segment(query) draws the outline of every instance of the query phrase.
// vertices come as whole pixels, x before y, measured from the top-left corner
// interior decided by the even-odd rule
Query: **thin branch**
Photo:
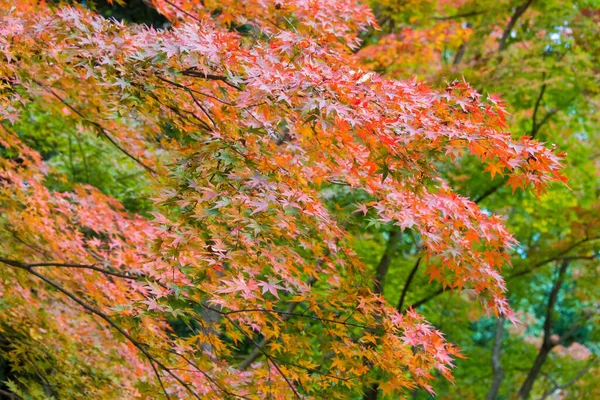
[[[229,396],[245,399],[248,399],[248,397],[234,393],[228,391],[216,382],[217,381],[213,378],[192,361],[183,355],[174,350],[167,350],[167,351],[180,357],[191,366],[195,369],[195,371],[199,372],[212,384],[224,393]]]
[[[559,256],[550,258],[542,261],[536,264],[532,267],[526,270],[513,273],[506,278],[506,281],[510,281],[518,277],[528,274],[545,265],[551,262],[565,260],[569,261],[578,260],[595,260],[599,258],[595,255],[589,256],[585,256]],[[440,295],[448,291],[448,292],[454,290],[451,288],[445,291],[442,287],[424,298],[410,305],[409,308],[416,308],[430,301]],[[562,254],[565,254],[572,250],[579,245],[588,241],[600,239],[600,237],[596,238],[590,238],[579,242],[565,250]]]
[[[548,346],[553,344],[551,340],[552,330],[552,316],[556,302],[558,298],[558,294],[561,288],[564,281],[565,275],[569,265],[569,260],[563,260],[559,269],[558,276],[548,298],[548,301],[546,309],[546,316],[543,327],[544,337],[544,344]]]
[[[512,280],[518,277],[526,275],[533,272],[539,268],[551,262],[556,261],[566,260],[570,261],[577,260],[596,260],[598,257],[594,255],[590,256],[585,256],[580,256],[554,257],[542,261],[536,264],[532,267],[528,269],[516,272],[510,275],[506,279],[507,281]]]
[[[488,12],[488,10],[484,11],[485,10],[474,10],[476,11],[472,11],[446,16],[434,16],[430,18],[432,19],[442,21],[444,21],[463,18],[480,15],[484,14]]]
[[[263,338],[255,347],[250,353],[239,365],[236,369],[243,371],[247,369],[261,354],[265,354],[263,348],[270,342],[267,338]],[[288,320],[292,317],[293,312],[299,303],[295,302],[291,302],[286,309],[285,313],[282,319],[284,322]]]
[[[19,396],[13,393],[0,389],[0,394],[3,398],[11,400],[20,400],[23,399]]]
[[[398,229],[395,229],[389,232],[389,237],[387,241],[385,250],[376,268],[376,273],[374,285],[374,293],[379,295],[383,294],[384,284],[385,278],[392,260],[392,256],[401,240],[402,236],[402,232]]]
[[[92,265],[81,264],[61,263],[29,263],[31,264],[22,263],[12,260],[7,259],[0,257],[0,262],[13,266],[21,268],[51,267],[66,268],[87,269],[103,273],[104,274],[120,278],[134,280],[145,277],[144,275],[139,275],[135,276],[131,275],[127,275],[120,273],[115,272]]]
[[[426,303],[440,295],[446,292],[443,288],[439,288],[438,290],[434,292],[422,299],[416,302],[411,304],[408,308],[416,308]]]
[[[546,314],[543,326],[543,340],[534,362],[517,394],[517,398],[525,400],[529,398],[534,385],[548,356],[553,348],[561,342],[552,339],[552,316],[559,292],[564,282],[566,272],[569,265],[569,261],[564,259],[559,269],[557,278],[549,294],[546,310]]]
[[[145,345],[135,339],[127,332],[107,315],[101,311],[88,304],[72,293],[57,283],[45,276],[39,273],[33,267],[27,267],[22,263],[9,260],[6,263],[3,258],[2,262],[11,266],[22,269],[37,277],[46,283],[65,295],[85,309],[88,312],[101,318],[116,330],[138,349],[150,362],[153,362],[162,369],[166,371],[169,375],[185,388],[190,394],[199,400],[202,398],[185,382],[178,376],[171,371],[162,363],[153,356],[146,350]]]
[[[209,119],[215,128],[217,127],[217,125],[215,121],[205,108],[202,105],[194,95],[192,91],[188,91],[194,102]]]
[[[532,118],[532,128],[530,134],[531,138],[535,138],[539,129],[538,125],[537,124],[537,114],[543,97],[547,87],[547,85],[545,82],[546,74],[545,71],[542,75],[542,82],[544,82],[542,85],[540,92],[535,103]]]
[[[155,75],[158,79],[164,82],[172,85],[181,89],[201,95],[208,97],[220,102],[221,103],[230,106],[235,106],[231,103],[226,101],[221,99],[221,98],[199,91],[178,83],[165,78],[159,75]]]
[[[478,204],[504,186],[505,182],[506,183],[507,179],[505,178],[495,185],[489,188],[483,193],[477,197],[474,201],[477,205]]]
[[[170,400],[170,397],[168,393],[167,392],[161,377],[160,376],[159,372],[154,364],[155,363],[151,360],[149,360],[151,366],[155,375],[157,378],[165,396],[168,399],[166,400]]]
[[[197,70],[193,68],[191,68],[181,71],[181,75],[187,76],[205,79],[207,80],[220,81],[237,90],[241,90],[240,87],[230,82],[226,76],[219,75],[206,73]]]
[[[552,108],[546,113],[540,122],[537,126],[536,135],[540,128],[546,124],[552,116],[553,116],[558,113],[559,110],[555,108]]]
[[[200,23],[203,21],[196,16],[190,13],[179,7],[175,4],[168,0],[164,0],[165,2],[184,14],[188,16],[196,21]]]
[[[518,20],[533,2],[533,0],[527,0],[525,3],[517,7],[502,35],[499,46],[498,51],[501,52],[505,50],[507,46],[507,40]]]
[[[563,384],[557,384],[551,389],[545,392],[539,400],[544,400],[554,394],[557,390],[562,390],[576,383],[580,379],[591,369],[598,363],[598,359],[595,359],[586,366],[580,370],[578,372],[575,377]]]
[[[284,373],[279,366],[269,354],[263,349],[264,345],[262,346],[259,344],[249,335],[230,318],[229,316],[225,315],[224,317],[255,346],[255,349],[257,349],[271,362],[278,372],[286,382],[294,394],[296,398],[300,399],[302,398],[297,391],[295,387],[289,379]]]
[[[159,104],[167,108],[185,120],[189,121],[190,123],[194,123],[187,116],[182,113],[190,114],[192,116],[200,123],[199,125],[208,132],[212,130],[209,124],[201,118],[197,116],[194,112],[188,110],[180,109],[172,105],[167,104],[163,102],[153,93],[148,91],[144,91],[144,94],[152,98]]]
[[[417,259],[404,285],[397,307],[398,312],[402,312],[402,308],[404,303],[405,298],[412,281],[418,270],[423,257],[422,256]]]
[[[97,128],[97,129],[102,135],[104,137],[120,151],[128,157],[140,165],[153,175],[157,175],[157,171],[152,168],[144,163],[139,159],[130,153],[118,144],[109,134],[110,131],[97,122],[92,120],[87,117],[79,110],[70,104],[50,88],[46,86],[40,82],[34,79],[31,80],[60,101],[63,104],[82,118],[87,122]]]
[[[261,354],[265,354],[264,353],[263,349],[270,341],[264,337],[256,346],[253,350],[239,365],[237,369],[243,371],[247,369]],[[282,321],[288,321],[292,316],[293,312],[299,304],[298,302],[290,302],[284,313],[287,314],[282,317]],[[311,287],[317,280],[312,277],[308,281],[308,283]],[[229,319],[229,317],[225,315],[225,317]],[[321,264],[322,260],[318,263]]]

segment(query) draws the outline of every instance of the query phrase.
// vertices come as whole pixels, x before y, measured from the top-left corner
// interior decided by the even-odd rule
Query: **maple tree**
[[[570,189],[557,185],[539,199],[504,189],[507,180],[493,164],[485,168],[496,179],[492,184],[478,164],[466,157],[446,170],[448,180],[456,190],[472,198],[488,210],[509,216],[507,224],[521,244],[511,252],[514,271],[508,271],[508,282],[513,305],[528,322],[524,330],[512,330],[507,336],[502,317],[496,322],[477,313],[459,296],[448,295],[453,291],[422,289],[425,278],[419,264],[419,252],[412,239],[404,237],[399,243],[388,236],[386,249],[397,247],[393,258],[406,260],[392,262],[385,277],[386,297],[415,305],[437,327],[444,325],[449,338],[469,350],[470,359],[460,362],[455,375],[456,385],[437,385],[443,398],[547,398],[554,395],[569,398],[595,398],[599,393],[593,376],[597,370],[598,338],[596,329],[598,296],[592,288],[597,284],[598,247],[597,220],[598,200],[597,114],[593,111],[598,105],[597,34],[598,3],[591,1],[548,2],[528,1],[425,1],[421,2],[373,2],[383,29],[367,39],[368,45],[358,53],[364,65],[388,76],[404,79],[417,75],[435,85],[442,85],[446,79],[464,78],[484,93],[501,93],[511,114],[507,119],[511,130],[547,141],[568,152],[565,162]],[[372,261],[378,269],[387,258],[372,255]],[[409,46],[413,38],[420,38],[418,46]],[[413,398],[425,398],[422,393],[413,392]],[[448,326],[447,320],[466,322]]]
[[[346,223],[349,218],[393,228],[389,237],[398,240],[402,232],[418,234],[419,262],[427,266],[427,276],[445,288],[473,293],[490,313],[512,319],[501,272],[517,243],[501,220],[454,190],[447,176],[448,165],[471,154],[493,176],[504,175],[513,190],[530,187],[540,195],[552,181],[562,181],[561,157],[531,137],[511,138],[504,102],[496,94],[483,97],[461,78],[438,90],[416,80],[395,80],[367,70],[359,34],[378,25],[370,8],[352,1],[196,1],[155,0],[151,4],[173,24],[163,30],[106,19],[81,7],[51,7],[38,1],[0,2],[0,66],[1,222],[0,269],[2,353],[13,374],[6,387],[22,398],[148,398],[346,398],[378,386],[386,396],[417,388],[433,392],[432,381],[438,373],[449,379],[458,349],[412,308],[407,311],[383,298],[382,286],[373,288],[369,267],[357,253],[357,244]],[[46,120],[57,120],[77,141],[98,141],[115,150],[117,165],[137,166],[149,188],[152,205],[136,214],[86,179],[85,184],[69,182],[77,173],[62,175],[19,136],[32,110]],[[471,34],[450,24],[439,30],[457,29],[454,45]],[[443,41],[423,50],[435,53]]]

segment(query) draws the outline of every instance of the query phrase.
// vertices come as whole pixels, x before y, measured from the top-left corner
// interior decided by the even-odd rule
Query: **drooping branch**
[[[44,263],[30,263],[28,264],[0,257],[0,262],[13,266],[21,268],[49,267],[85,269],[96,271],[107,275],[125,279],[134,280],[145,277],[144,275],[128,275],[110,270],[98,267],[94,265],[81,264],[67,263],[54,263],[50,262]]]
[[[240,87],[230,82],[228,78],[225,76],[213,74],[205,73],[201,71],[198,71],[195,69],[190,68],[182,71],[181,72],[182,75],[187,76],[198,78],[206,79],[207,80],[220,81],[231,87],[241,91]]]
[[[53,90],[35,79],[31,80],[45,91],[50,94],[88,123],[95,127],[99,133],[121,152],[141,166],[153,175],[157,175],[157,171],[143,162],[138,158],[130,153],[117,143],[115,139],[111,136],[110,131],[97,122],[90,119],[60,96]]]
[[[164,0],[165,2],[166,3],[194,20],[199,23],[200,23],[204,22],[197,16],[190,13],[178,6],[172,2],[168,0]]]
[[[181,358],[196,371],[203,375],[210,383],[212,385],[217,388],[228,396],[233,397],[244,399],[248,399],[248,397],[231,392],[226,389],[222,386],[213,378],[205,371],[202,369],[195,363],[184,355],[172,349],[168,349],[167,351]]]
[[[149,361],[163,370],[181,385],[194,397],[200,400],[201,398],[193,389],[190,385],[164,365],[164,364],[149,353],[144,344],[138,341],[134,338],[110,317],[103,312],[88,304],[77,296],[59,284],[39,273],[33,267],[29,267],[22,263],[15,261],[2,259],[0,261],[7,265],[24,270],[40,279],[53,288],[62,293],[78,304],[87,311],[93,315],[95,315],[103,320],[116,330],[144,355]],[[158,377],[159,383],[162,384],[160,377]]]

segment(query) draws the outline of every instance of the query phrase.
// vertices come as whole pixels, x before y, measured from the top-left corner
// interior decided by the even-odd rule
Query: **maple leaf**
[[[271,279],[267,282],[263,281],[258,281],[258,286],[262,287],[262,292],[264,295],[267,291],[268,292],[272,294],[277,298],[279,298],[279,296],[277,290],[284,290],[285,288],[277,284],[282,281],[279,280]]]
[[[364,204],[360,204],[356,209],[354,212],[355,213],[362,212],[364,217],[368,213],[368,209],[366,205]]]
[[[253,280],[246,280],[243,276],[239,275],[238,277],[230,280],[223,280],[222,282],[228,287],[219,289],[215,292],[220,293],[234,293],[241,292],[242,298],[250,299],[256,296],[254,292],[258,287],[258,283]]]
[[[174,25],[169,29],[152,29],[102,18],[83,8],[49,8],[44,2],[24,1],[13,11],[10,2],[0,0],[0,49],[6,56],[0,67],[11,79],[0,82],[1,117],[12,120],[17,113],[36,117],[13,123],[42,125],[46,117],[78,145],[99,136],[112,151],[108,169],[140,167],[151,178],[153,220],[135,214],[104,193],[116,192],[79,186],[62,177],[73,193],[48,190],[43,159],[4,124],[0,131],[1,233],[0,253],[41,262],[68,258],[82,263],[75,266],[22,267],[25,261],[9,261],[1,271],[2,293],[9,303],[0,310],[6,323],[47,329],[44,344],[49,351],[108,372],[120,393],[91,392],[111,389],[91,375],[57,383],[55,388],[73,393],[82,386],[97,398],[160,396],[183,398],[262,397],[356,397],[365,382],[377,382],[385,395],[404,389],[427,388],[435,370],[448,377],[453,364],[442,337],[412,309],[405,313],[374,292],[369,267],[357,253],[345,213],[376,212],[366,228],[392,223],[410,231],[408,246],[430,261],[427,273],[444,287],[465,288],[480,294],[496,313],[510,314],[499,269],[506,259],[504,247],[514,242],[498,220],[454,192],[441,165],[450,157],[458,164],[466,151],[489,163],[490,175],[510,173],[512,189],[529,185],[540,190],[559,178],[560,158],[530,138],[515,142],[504,129],[506,122],[501,102],[491,95],[492,107],[465,81],[453,82],[442,92],[416,80],[392,80],[362,69],[357,51],[360,32],[377,25],[369,7],[354,0],[341,0],[268,2],[157,0],[150,2]],[[466,42],[468,29],[452,22],[432,33],[410,28],[384,38],[393,55],[410,52],[414,62],[429,52],[444,54]],[[175,318],[194,325],[189,339],[168,323]],[[251,344],[260,333],[260,354],[224,339]],[[83,169],[74,167],[71,147],[66,175],[74,179]],[[330,366],[319,363],[324,350],[336,354]],[[26,332],[21,344],[40,342]],[[296,294],[291,302],[281,298],[281,292]],[[339,379],[344,385],[326,383],[328,378]],[[79,355],[65,349],[87,349]],[[339,203],[339,193],[352,199]],[[30,368],[24,376],[40,376]],[[92,173],[87,182],[101,181]],[[355,374],[367,374],[363,383]]]
[[[501,163],[500,161],[495,161],[493,162],[488,164],[488,166],[484,171],[484,172],[488,172],[489,171],[491,175],[492,180],[496,174],[499,174],[500,176],[504,176],[504,167]]]

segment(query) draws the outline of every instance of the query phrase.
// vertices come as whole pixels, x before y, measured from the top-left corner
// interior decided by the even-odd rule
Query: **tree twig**
[[[598,358],[592,360],[589,364],[580,370],[578,372],[575,377],[563,384],[555,384],[555,386],[544,393],[540,399],[540,400],[544,400],[554,394],[557,390],[562,390],[574,384],[586,374],[591,369],[598,363]]]

